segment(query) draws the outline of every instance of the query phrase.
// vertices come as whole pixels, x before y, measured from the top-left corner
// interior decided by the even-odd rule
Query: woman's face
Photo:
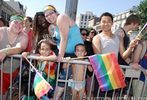
[[[45,14],[45,16],[46,19],[49,23],[54,24],[56,23],[56,19],[57,17],[55,11],[51,10],[53,11],[47,11],[43,14]]]
[[[32,22],[29,21],[27,17],[25,17],[23,23],[25,27],[30,27],[32,23]]]
[[[37,18],[38,25],[43,27],[47,27],[47,21],[46,21],[44,16],[43,15],[39,15]]]
[[[9,27],[10,25],[10,28],[13,32],[18,33],[22,31],[23,27],[23,22],[19,20],[13,20],[12,22],[11,20]]]

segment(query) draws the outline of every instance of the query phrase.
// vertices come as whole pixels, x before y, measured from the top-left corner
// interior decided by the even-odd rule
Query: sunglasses
[[[92,33],[96,33],[93,31],[89,32]]]
[[[81,35],[86,36],[88,35],[85,33],[81,33]]]

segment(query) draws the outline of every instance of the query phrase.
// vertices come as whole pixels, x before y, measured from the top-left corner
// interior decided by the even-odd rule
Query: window
[[[6,12],[5,12],[2,10],[1,16],[4,18],[6,18]]]
[[[87,16],[85,16],[85,21],[87,21]]]
[[[83,14],[81,17],[81,21],[83,21]]]

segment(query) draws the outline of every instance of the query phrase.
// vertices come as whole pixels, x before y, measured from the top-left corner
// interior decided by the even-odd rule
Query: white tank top
[[[112,37],[113,38],[108,37],[105,35],[101,33],[100,35],[99,33],[100,38],[102,54],[107,53],[113,52],[117,55],[115,56],[118,57],[119,47],[119,40],[118,36],[114,34]]]

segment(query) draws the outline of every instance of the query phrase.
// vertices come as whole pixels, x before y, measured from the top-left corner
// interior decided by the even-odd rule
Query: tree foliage
[[[138,7],[138,15],[140,16],[141,20],[141,26],[143,26],[147,21],[147,0],[142,0],[144,1],[141,1]]]

